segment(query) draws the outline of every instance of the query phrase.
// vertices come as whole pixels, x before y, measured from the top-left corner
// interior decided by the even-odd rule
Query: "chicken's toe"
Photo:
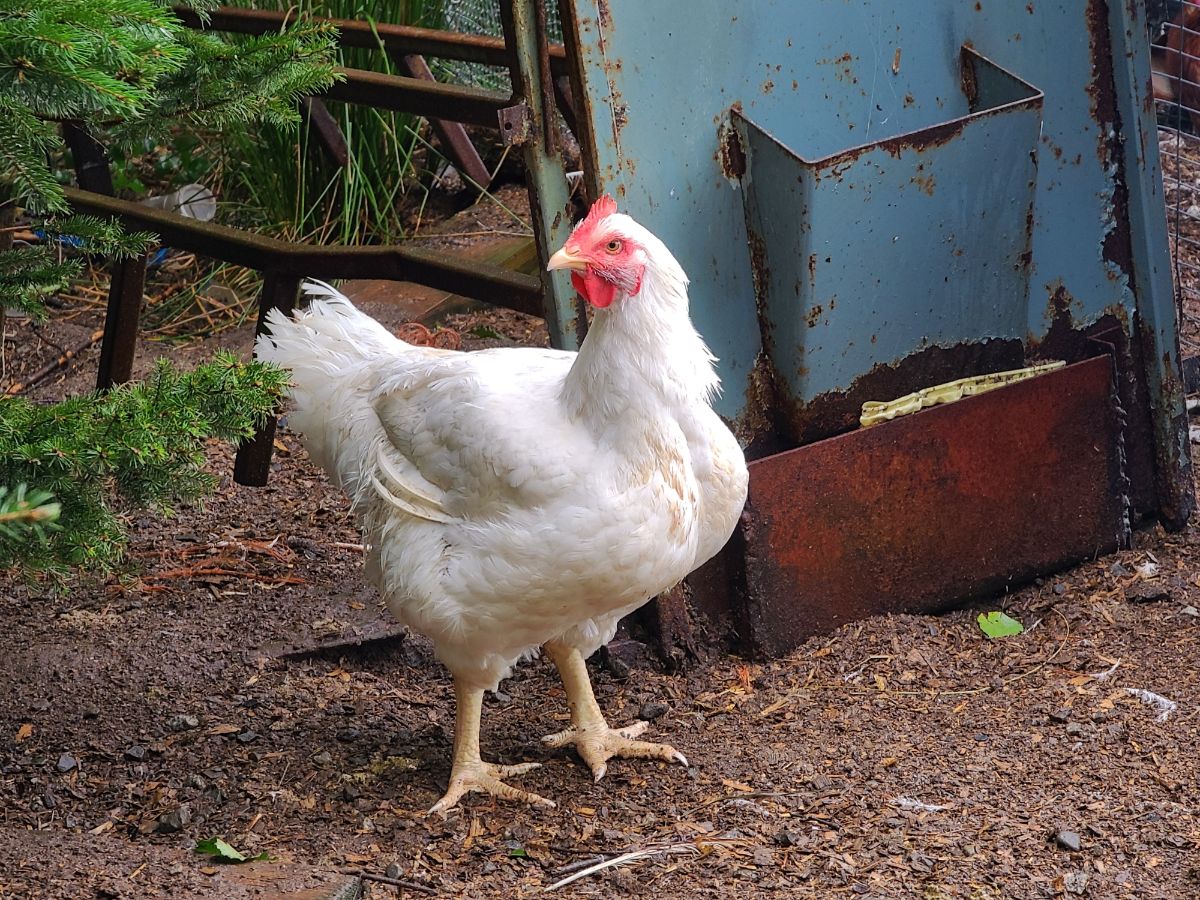
[[[533,806],[550,809],[556,806],[554,802],[535,793],[521,790],[505,783],[500,779],[521,775],[540,767],[541,763],[525,763],[513,765],[499,765],[479,761],[464,763],[456,766],[452,773],[446,794],[428,810],[427,815],[439,814],[445,816],[467,793],[476,792],[487,793],[503,799],[527,803]]]
[[[542,739],[547,745],[556,748],[573,745],[592,772],[596,781],[601,780],[607,772],[607,761],[613,757],[630,758],[657,759],[666,762],[679,762],[687,767],[686,757],[669,744],[658,743],[636,740],[650,725],[644,721],[638,721],[622,728],[614,729],[602,723],[580,727],[572,727],[547,736]]]

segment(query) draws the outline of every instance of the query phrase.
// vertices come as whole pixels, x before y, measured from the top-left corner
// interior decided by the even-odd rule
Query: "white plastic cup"
[[[211,220],[216,213],[216,200],[212,192],[204,185],[193,183],[183,186],[171,194],[147,198],[141,201],[142,205],[173,211],[183,216],[203,222]]]

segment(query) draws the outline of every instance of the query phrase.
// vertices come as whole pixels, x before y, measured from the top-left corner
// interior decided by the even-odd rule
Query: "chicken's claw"
[[[527,803],[536,807],[551,809],[557,806],[554,802],[534,793],[521,790],[505,783],[500,779],[521,775],[538,768],[542,764],[534,762],[511,765],[499,765],[479,761],[459,764],[452,773],[446,794],[427,811],[426,816],[438,814],[444,818],[463,796],[471,792],[487,793],[500,798]]]
[[[685,756],[670,745],[636,740],[650,725],[645,721],[638,721],[622,728],[615,729],[608,727],[602,720],[594,725],[579,727],[574,726],[542,738],[543,743],[554,748],[558,748],[573,745],[592,771],[595,781],[599,781],[607,774],[607,762],[611,757],[656,759],[666,762],[678,762],[687,767],[688,762]]]

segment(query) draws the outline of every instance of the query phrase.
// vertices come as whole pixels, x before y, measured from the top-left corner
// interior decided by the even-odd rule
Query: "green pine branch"
[[[211,128],[253,120],[294,124],[297,97],[322,90],[334,81],[335,32],[328,26],[302,22],[282,33],[230,40],[184,27],[164,0],[4,0],[0,5],[0,221],[7,226],[21,207],[50,238],[73,236],[85,251],[109,257],[145,253],[152,236],[124,233],[118,223],[71,214],[51,162],[66,152],[57,126],[68,121],[96,136],[106,146],[163,135],[176,125]],[[58,573],[73,565],[103,571],[116,565],[125,546],[127,510],[145,506],[165,512],[212,489],[214,479],[202,470],[204,444],[211,438],[235,441],[249,436],[278,403],[287,376],[275,368],[222,355],[192,372],[181,373],[162,362],[146,381],[45,406],[17,397],[0,397],[0,566]],[[77,272],[77,262],[50,243],[0,252],[0,308],[15,307],[41,315],[40,298],[63,287]],[[192,6],[211,10],[217,0],[203,0]]]
[[[262,363],[241,364],[232,354],[222,353],[191,372],[179,372],[163,359],[144,382],[123,385],[103,394],[86,394],[49,406],[18,398],[0,398],[0,484],[26,484],[41,497],[53,496],[60,505],[57,527],[35,542],[0,531],[0,569],[18,564],[33,570],[61,571],[64,565],[107,571],[119,561],[127,538],[121,512],[128,507],[148,507],[167,514],[176,504],[203,496],[214,487],[214,478],[202,470],[205,444],[211,437],[233,442],[250,437],[278,405],[288,378],[285,372]]]

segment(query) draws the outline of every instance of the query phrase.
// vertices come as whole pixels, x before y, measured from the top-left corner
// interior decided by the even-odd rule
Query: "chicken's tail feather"
[[[369,399],[379,373],[386,368],[380,361],[412,349],[410,345],[398,339],[374,319],[356,309],[348,298],[324,282],[306,281],[303,289],[310,302],[289,316],[279,309],[269,310],[265,320],[269,330],[257,338],[256,357],[291,370],[289,426],[299,433],[314,462],[326,469],[353,498],[373,475],[372,449],[382,429]]]

